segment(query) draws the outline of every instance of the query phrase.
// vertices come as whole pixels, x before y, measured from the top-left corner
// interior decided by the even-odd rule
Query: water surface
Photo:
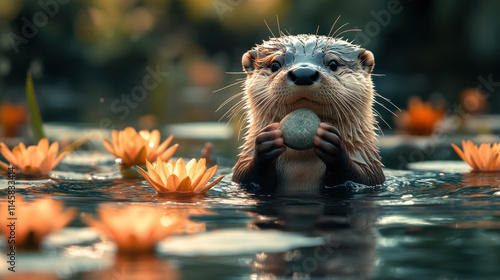
[[[189,235],[176,236],[159,243],[155,256],[131,257],[115,256],[113,243],[102,239],[96,232],[88,228],[77,218],[65,229],[47,238],[40,252],[18,252],[19,272],[8,274],[3,260],[0,272],[5,279],[27,279],[29,275],[40,279],[361,279],[499,279],[500,271],[500,173],[470,173],[458,168],[436,170],[435,165],[411,171],[386,170],[387,182],[381,190],[374,192],[353,192],[334,197],[281,197],[261,196],[248,193],[229,181],[232,166],[222,166],[216,175],[226,175],[226,179],[210,191],[207,196],[187,199],[174,199],[161,197],[140,178],[125,178],[108,155],[82,153],[65,160],[51,175],[51,179],[30,180],[18,179],[17,191],[28,200],[48,196],[63,201],[66,207],[75,207],[82,212],[94,213],[100,203],[128,204],[133,203],[148,203],[195,213],[192,219],[207,230]],[[7,183],[4,177],[0,181],[0,194],[5,196]]]

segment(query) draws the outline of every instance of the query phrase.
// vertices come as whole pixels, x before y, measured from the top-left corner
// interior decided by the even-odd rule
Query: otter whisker
[[[243,96],[245,97],[243,98],[229,109],[223,117],[227,116],[228,117],[230,118],[228,122],[228,123],[232,121],[234,117],[238,116],[242,111],[248,111],[246,110],[245,110],[247,106],[247,97]],[[238,124],[239,129],[238,133],[238,137],[242,136],[241,135],[241,131],[243,130],[243,123],[244,121],[248,121],[248,114],[244,114],[240,116],[240,118]],[[255,89],[263,96],[259,98],[265,101],[265,89],[267,89],[263,86],[261,86]],[[224,103],[221,107],[225,105],[229,102],[242,94],[244,94],[246,89],[245,88],[243,92],[233,96],[224,102]]]
[[[353,105],[355,106],[354,102],[362,102],[361,98],[358,96],[354,94],[350,94],[343,96],[353,101]],[[379,112],[374,108],[372,110],[374,114],[380,118],[389,128],[391,128],[390,126],[385,120]],[[376,127],[383,133],[383,132],[378,123],[375,123]],[[372,101],[379,104],[377,101],[373,99]]]
[[[329,38],[326,43],[324,47],[323,46],[323,50],[327,50],[326,49],[331,41],[331,40],[340,39],[336,37],[335,36],[335,35],[338,31],[350,23],[346,23],[344,24],[337,29],[331,36],[328,36]]]
[[[243,71],[242,71],[240,72],[225,72],[225,74],[234,75],[238,75],[242,74],[246,75],[248,73]],[[245,81],[245,78],[241,79],[244,81]]]
[[[255,92],[254,100],[257,108],[260,107],[261,103],[267,102],[268,100],[266,89],[265,87],[261,87],[260,89],[258,88],[253,89],[257,92]]]
[[[334,109],[332,105],[331,104],[327,104],[327,106],[324,106],[322,111],[325,116],[335,116],[334,110],[332,109]],[[327,100],[328,98],[329,100],[328,95],[325,95],[327,96]],[[337,117],[334,118],[337,119]]]
[[[373,111],[377,117],[378,116],[390,129],[391,127],[385,120],[379,112],[375,109],[373,109]],[[378,129],[382,131],[379,125],[377,124],[376,124],[378,128]]]
[[[351,29],[345,30],[341,32],[337,35],[337,37],[345,33],[350,32],[358,32],[362,31],[361,29],[357,28],[355,29]]]
[[[268,29],[272,35],[275,40],[276,38],[276,37],[273,32],[272,30],[269,26],[266,20],[264,20],[265,23]]]
[[[273,110],[273,109],[276,105],[276,103],[278,103],[273,100],[274,101],[270,102],[267,104],[266,105],[264,113],[264,116],[270,116],[270,114]],[[273,121],[275,116],[277,112],[278,111],[275,111],[275,115],[274,115],[269,119],[272,121]]]
[[[266,93],[264,89],[258,90],[259,89],[255,89],[256,91],[256,93],[254,97],[254,101],[256,105],[257,108],[261,107],[261,105],[263,105],[267,106],[268,101],[269,103],[269,98],[266,98]]]
[[[276,118],[277,115],[280,110],[275,110],[275,111],[272,117],[271,118],[271,122],[275,122]]]
[[[226,112],[219,120],[219,122],[222,121],[223,118],[229,118],[227,122],[228,125],[233,119],[236,116],[241,112],[243,111],[244,107],[245,106],[238,105],[238,107],[233,107],[231,111]]]
[[[238,97],[239,97],[245,94],[245,91],[241,91],[243,92],[240,92],[236,94],[235,94],[224,101],[216,110],[217,113],[221,108],[222,108],[232,101]]]
[[[388,109],[386,106],[376,100],[374,100],[374,104],[375,103],[379,105],[385,109],[392,114],[392,115],[397,116],[397,114]]]
[[[338,21],[341,17],[341,15],[339,15],[331,27],[329,32],[327,36],[327,37],[331,37],[331,34],[334,27]]]
[[[260,116],[261,114],[263,118],[264,117],[268,115],[268,111],[271,111],[274,104],[274,102],[268,98],[264,98],[266,97],[264,96],[259,99],[261,100],[258,100],[257,99],[255,108],[258,109],[259,113]]]
[[[282,31],[281,33],[280,27],[279,18],[277,14],[276,13],[276,18],[277,22],[278,32],[281,38]]]
[[[276,98],[272,98],[272,99],[266,106],[265,116],[271,116],[272,111],[277,107],[279,107],[278,104],[282,104],[281,103],[280,97]],[[274,122],[276,114],[277,114],[279,110],[274,110],[274,113],[270,119],[272,123],[273,122]]]
[[[243,110],[246,104],[247,103],[243,100],[241,100],[230,108],[219,120],[220,122],[223,118],[228,117],[229,117],[228,124],[232,119],[232,118]]]
[[[337,33],[339,31],[344,27],[348,25],[350,23],[346,23],[344,24],[337,29],[331,36],[332,37],[336,39],[337,39],[337,38],[340,34],[336,36],[335,36]]]
[[[376,122],[374,124],[375,126],[375,130],[381,131],[380,132],[383,136],[384,134],[384,133],[380,126],[379,126],[378,122]]]
[[[229,113],[228,117],[230,117],[229,122],[236,116],[240,114],[242,112],[244,112],[245,106],[245,104],[244,103],[240,103],[242,104],[239,104]]]
[[[342,102],[333,97],[333,91],[331,91],[330,93],[329,91],[328,98],[337,106],[333,109],[338,109],[334,111],[332,111],[336,113],[336,119],[340,122],[340,126],[343,130],[344,125],[342,116],[348,119],[348,118],[345,112],[344,113],[344,108],[345,108]],[[340,115],[339,113],[340,111]]]
[[[351,108],[348,105],[348,103],[346,99],[346,95],[345,95],[341,94],[337,94],[336,97],[337,97],[336,99],[343,109],[346,109],[341,111],[347,119],[348,118],[348,114]],[[347,91],[349,90],[345,89],[343,89]],[[350,96],[350,94],[347,95],[348,96]]]
[[[347,88],[343,89],[350,94],[345,94],[340,96],[348,101],[352,102],[353,103],[358,102],[360,103],[364,101],[357,95],[355,91],[349,90]]]
[[[238,123],[238,138],[239,140],[241,136],[241,132],[242,132],[244,128],[243,126],[245,122],[248,122],[248,116],[247,118],[246,114],[242,114],[244,115],[241,115],[239,120]],[[246,133],[245,131],[245,135],[248,134],[248,129]]]
[[[232,96],[226,100],[217,108],[216,112],[223,108],[225,106],[232,101],[237,98],[243,95],[243,98],[240,100],[229,109],[228,111],[232,111],[234,107],[241,103],[245,103],[246,102],[244,97],[245,91],[242,91]],[[227,112],[226,113],[227,115]]]
[[[245,79],[237,79],[239,80],[229,85],[225,86],[222,88],[216,90],[211,93],[216,93],[218,92],[226,89],[239,84],[243,84],[245,81]]]
[[[359,97],[354,91],[345,89],[346,94],[343,94],[339,95],[339,99],[342,100],[345,107],[345,111],[349,118],[351,118],[359,121],[360,117],[356,116],[355,112],[359,109],[359,105],[357,104],[363,104],[363,102]]]
[[[399,111],[400,111],[402,110],[393,103],[392,102],[390,99],[383,96],[376,92],[374,92],[374,96],[376,97],[380,97],[381,98],[385,101],[392,105],[393,106]]]

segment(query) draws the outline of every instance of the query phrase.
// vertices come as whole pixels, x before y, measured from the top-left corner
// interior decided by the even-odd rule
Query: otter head
[[[372,106],[374,96],[371,75],[374,65],[374,58],[371,52],[345,41],[331,37],[312,35],[299,35],[273,38],[258,45],[243,55],[242,64],[247,76],[245,85],[251,120],[259,119],[267,124],[271,122],[278,122],[288,113],[299,108],[307,108],[312,110],[324,121],[330,122],[341,129],[345,126],[352,126],[354,122],[361,120],[369,121],[370,130],[373,117]],[[367,117],[366,112],[371,113]]]

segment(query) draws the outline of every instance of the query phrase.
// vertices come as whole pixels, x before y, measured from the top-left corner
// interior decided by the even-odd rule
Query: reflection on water
[[[77,157],[71,158],[55,170],[52,179],[32,180],[18,179],[17,190],[28,200],[47,196],[63,201],[66,207],[75,207],[81,212],[95,213],[97,206],[102,203],[145,203],[158,204],[190,215],[193,223],[185,232],[161,243],[155,256],[139,257],[115,257],[113,245],[90,233],[80,219],[75,219],[68,228],[46,240],[40,252],[19,254],[19,274],[8,275],[4,255],[0,261],[0,278],[5,279],[123,279],[365,279],[463,279],[495,279],[500,272],[500,173],[473,173],[437,170],[425,168],[413,171],[386,170],[387,182],[379,192],[344,194],[340,197],[281,197],[261,196],[248,193],[226,179],[203,196],[186,198],[157,196],[155,190],[140,178],[127,176],[108,158],[98,155],[95,159],[87,158],[82,163]],[[223,175],[230,179],[231,166],[221,166],[215,177]],[[0,197],[7,194],[7,182],[4,177],[0,181]]]
[[[285,231],[300,232],[306,235],[322,236],[326,242],[319,246],[302,248],[276,253],[260,253],[255,256],[252,266],[258,276],[270,275],[297,277],[301,279],[307,279],[311,276],[325,276],[332,275],[355,279],[372,277],[375,269],[376,253],[375,222],[377,218],[377,208],[371,199],[355,201],[335,200],[324,201],[316,199],[311,201],[294,199],[271,199],[258,205],[255,212],[251,214],[253,218],[249,225],[253,228],[265,229],[274,228]]]
[[[106,279],[114,279],[118,280],[125,279],[157,279],[172,280],[181,279],[179,273],[173,264],[169,261],[156,258],[154,255],[120,255],[120,254],[115,257],[113,266],[104,270],[94,271],[81,273],[79,279],[85,280]]]

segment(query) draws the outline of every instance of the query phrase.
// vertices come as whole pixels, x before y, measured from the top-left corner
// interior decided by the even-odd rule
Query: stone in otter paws
[[[242,66],[247,75],[244,86],[244,96],[240,108],[244,110],[248,129],[239,159],[234,168],[233,181],[243,184],[259,185],[263,190],[273,191],[280,194],[319,194],[328,186],[341,185],[348,181],[372,186],[383,184],[385,178],[376,144],[376,122],[373,106],[375,94],[371,76],[374,65],[374,57],[371,52],[349,42],[333,37],[313,35],[298,35],[272,38],[253,48],[242,56]],[[313,140],[314,148],[301,151],[287,148],[279,124],[286,115],[300,108],[305,108],[314,112],[321,121]]]
[[[313,140],[316,135],[316,131],[319,126],[320,120],[318,116],[314,112],[310,110],[305,108],[301,108],[292,112],[283,118],[283,119],[280,123],[280,128],[283,132],[284,144],[288,147],[297,150],[305,150],[313,148],[314,144]]]

